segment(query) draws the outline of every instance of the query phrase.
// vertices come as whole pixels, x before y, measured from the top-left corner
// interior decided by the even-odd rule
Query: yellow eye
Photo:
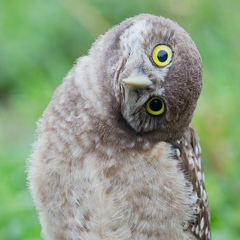
[[[165,104],[161,98],[157,97],[153,97],[149,99],[146,104],[146,109],[149,114],[156,116],[163,114],[165,111]]]
[[[157,45],[153,50],[152,54],[152,58],[154,62],[157,66],[163,67],[167,65],[171,62],[173,53],[170,47],[166,45]]]

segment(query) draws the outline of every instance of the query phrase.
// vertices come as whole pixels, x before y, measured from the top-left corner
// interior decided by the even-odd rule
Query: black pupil
[[[161,62],[165,62],[166,61],[168,57],[168,53],[164,50],[161,50],[159,51],[157,56],[159,61]]]
[[[150,103],[150,105],[149,106],[152,111],[158,111],[162,109],[162,101],[158,99],[153,99]]]

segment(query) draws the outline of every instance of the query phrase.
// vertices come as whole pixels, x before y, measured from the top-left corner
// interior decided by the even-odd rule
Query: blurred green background
[[[108,28],[120,22],[126,18],[144,12],[168,17],[176,21],[189,32],[198,47],[203,59],[204,67],[204,88],[194,118],[194,124],[200,136],[202,146],[207,188],[211,205],[212,219],[212,231],[213,239],[220,240],[233,239],[240,239],[240,141],[239,137],[240,131],[240,46],[239,42],[240,34],[240,0],[219,1],[177,0],[162,1],[158,0],[124,0],[118,1],[108,0],[54,0],[50,1],[42,0],[23,0],[19,1],[7,0],[1,0],[0,7],[0,178],[0,240],[41,240],[40,227],[34,206],[26,185],[26,160],[31,151],[31,145],[34,139],[35,124],[48,104],[55,89],[60,83],[78,57],[86,54],[91,45],[99,34],[103,34]]]

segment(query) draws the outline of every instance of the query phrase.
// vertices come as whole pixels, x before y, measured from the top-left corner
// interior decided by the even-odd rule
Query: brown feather
[[[173,144],[176,148],[180,150],[180,156],[176,154],[176,156],[181,162],[182,167],[186,175],[186,178],[189,179],[189,184],[192,184],[193,190],[197,195],[197,199],[198,198],[196,203],[193,207],[196,214],[196,218],[191,222],[189,222],[187,229],[193,233],[199,240],[211,240],[210,219],[210,215],[209,204],[206,191],[205,184],[205,179],[202,167],[201,152],[199,141],[199,138],[196,132],[191,125],[185,132],[181,140],[174,142]]]

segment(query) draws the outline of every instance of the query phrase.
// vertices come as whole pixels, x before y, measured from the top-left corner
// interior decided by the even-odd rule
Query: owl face
[[[174,140],[180,137],[185,129],[190,124],[197,101],[201,91],[202,83],[202,64],[200,55],[195,45],[187,33],[175,23],[168,19],[163,18],[150,15],[140,15],[136,18],[127,20],[110,31],[99,41],[109,45],[104,48],[108,54],[103,62],[111,66],[105,76],[106,81],[110,81],[113,89],[114,101],[119,102],[118,109],[126,122],[136,133],[143,134],[153,134],[158,135],[158,139],[166,141],[170,140]]]

